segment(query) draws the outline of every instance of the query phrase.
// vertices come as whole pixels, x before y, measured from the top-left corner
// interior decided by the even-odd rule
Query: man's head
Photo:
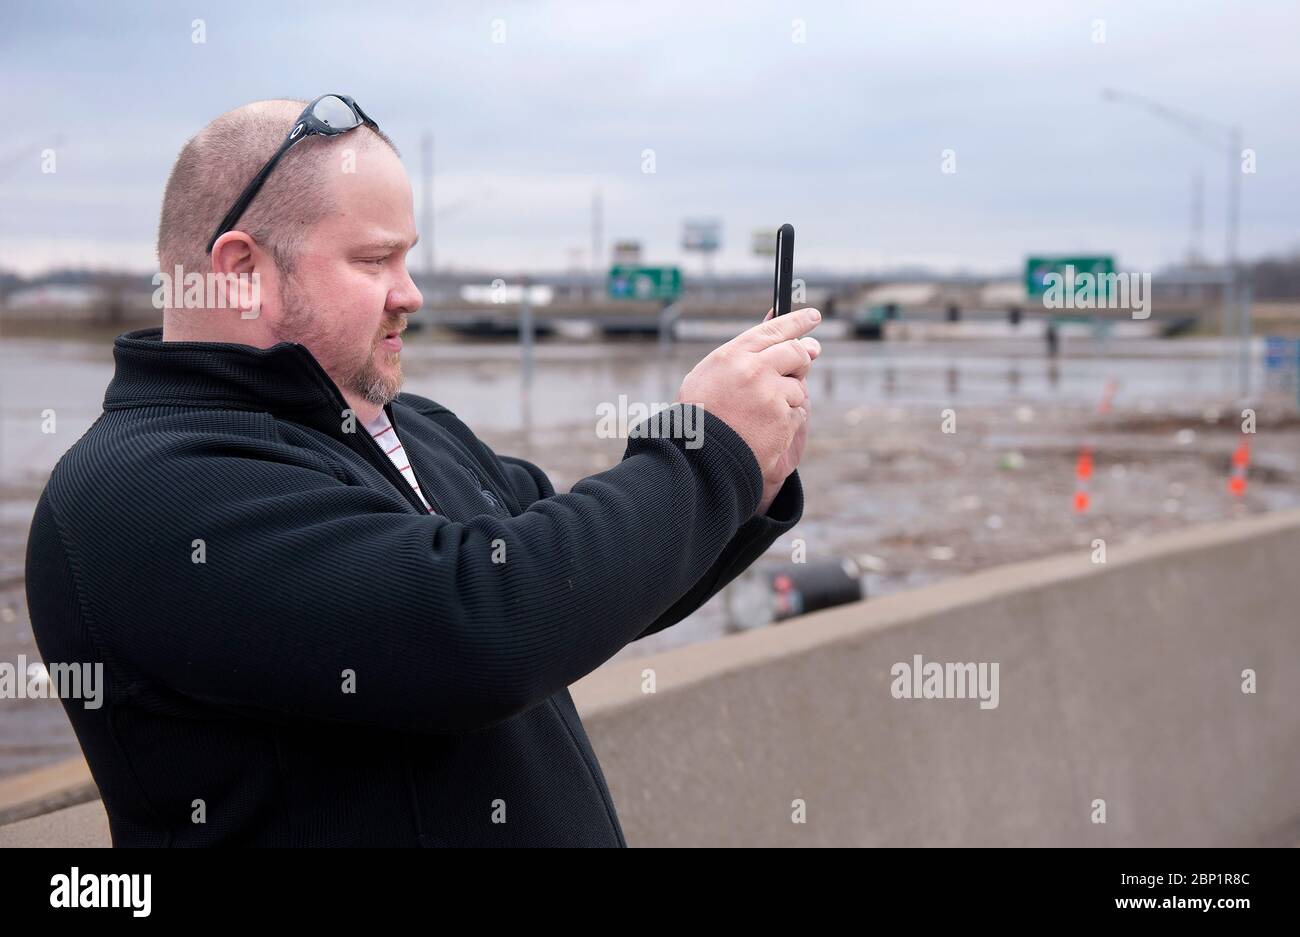
[[[401,384],[400,339],[393,340],[423,300],[405,267],[405,256],[417,239],[410,183],[390,139],[366,126],[333,137],[311,136],[294,145],[278,163],[233,230],[220,237],[208,256],[206,243],[244,187],[282,143],[306,101],[270,100],[246,105],[221,115],[184,146],[172,171],[164,196],[158,239],[159,270],[171,276],[178,265],[184,274],[258,276],[261,307],[255,318],[242,318],[240,308],[165,308],[164,337],[169,340],[234,342],[263,348],[284,340],[305,345],[354,405],[371,412],[396,395]]]

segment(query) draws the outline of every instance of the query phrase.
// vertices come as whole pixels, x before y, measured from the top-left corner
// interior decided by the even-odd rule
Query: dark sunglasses
[[[329,136],[339,135],[364,124],[378,130],[377,124],[349,96],[338,94],[325,94],[312,101],[298,117],[284,142],[243,191],[233,206],[227,213],[207,245],[206,252],[210,254],[216,241],[225,233],[232,230],[277,164],[293,145],[314,134]]]

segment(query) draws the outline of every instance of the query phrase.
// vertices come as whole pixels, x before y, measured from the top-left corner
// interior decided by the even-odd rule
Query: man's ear
[[[251,273],[254,269],[257,250],[256,242],[246,233],[237,230],[225,233],[215,242],[211,254],[211,272],[219,274],[240,273]]]
[[[241,231],[231,231],[221,236],[213,246],[210,271],[211,289],[218,308],[240,309],[240,319],[254,319],[260,317],[262,294],[262,268],[266,262],[266,255],[249,235]]]

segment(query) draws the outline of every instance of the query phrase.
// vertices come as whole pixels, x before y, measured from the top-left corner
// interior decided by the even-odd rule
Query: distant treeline
[[[152,282],[153,273],[74,270],[59,270],[37,276],[26,277],[0,270],[0,298],[21,289],[45,285],[99,287],[109,298],[142,291],[152,292],[155,288]],[[1243,264],[1242,268],[1251,283],[1255,300],[1300,300],[1300,248],[1286,256],[1271,257]],[[863,273],[862,281],[880,281],[883,277],[874,273]],[[968,280],[981,278],[967,275],[958,279]],[[913,275],[906,279],[932,279]],[[944,277],[934,276],[933,281],[944,281]],[[816,286],[813,278],[808,285]],[[1155,273],[1158,282],[1161,274]]]
[[[1288,257],[1264,259],[1247,266],[1255,300],[1291,300],[1300,298],[1300,250]]]

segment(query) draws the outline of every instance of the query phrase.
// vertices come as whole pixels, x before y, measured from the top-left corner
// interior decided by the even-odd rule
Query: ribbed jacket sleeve
[[[496,724],[543,702],[685,607],[706,598],[762,544],[769,520],[750,518],[761,496],[762,474],[748,445],[721,419],[703,412],[704,446],[689,449],[664,426],[630,442],[621,463],[580,481],[567,494],[543,496],[550,483],[516,459],[507,465],[514,484],[535,486],[538,497],[517,517],[482,515],[465,522],[415,514],[384,491],[344,483],[323,460],[294,447],[213,428],[211,418],[163,411],[128,434],[103,433],[83,440],[77,461],[55,469],[31,536],[56,537],[74,581],[83,625],[126,686],[149,685],[240,713],[278,721],[323,720],[423,732],[462,732]],[[29,588],[63,577],[63,570],[28,570]],[[777,502],[802,503],[796,478]],[[88,465],[112,466],[87,478]],[[669,420],[671,407],[650,420]]]
[[[803,498],[801,482],[796,469],[786,480],[766,513],[751,518],[743,524],[727,544],[718,558],[697,581],[690,590],[638,635],[637,639],[653,634],[677,623],[705,603],[762,555],[777,538],[795,526],[802,516]]]
[[[718,557],[687,592],[634,639],[638,640],[678,623],[705,603],[763,554],[780,536],[794,527],[802,517],[803,497],[801,481],[796,470],[788,477],[765,514],[755,516],[743,523]],[[527,505],[540,498],[550,497],[554,492],[553,486],[542,470],[531,462],[512,456],[496,456],[504,465],[513,488],[521,504]]]

